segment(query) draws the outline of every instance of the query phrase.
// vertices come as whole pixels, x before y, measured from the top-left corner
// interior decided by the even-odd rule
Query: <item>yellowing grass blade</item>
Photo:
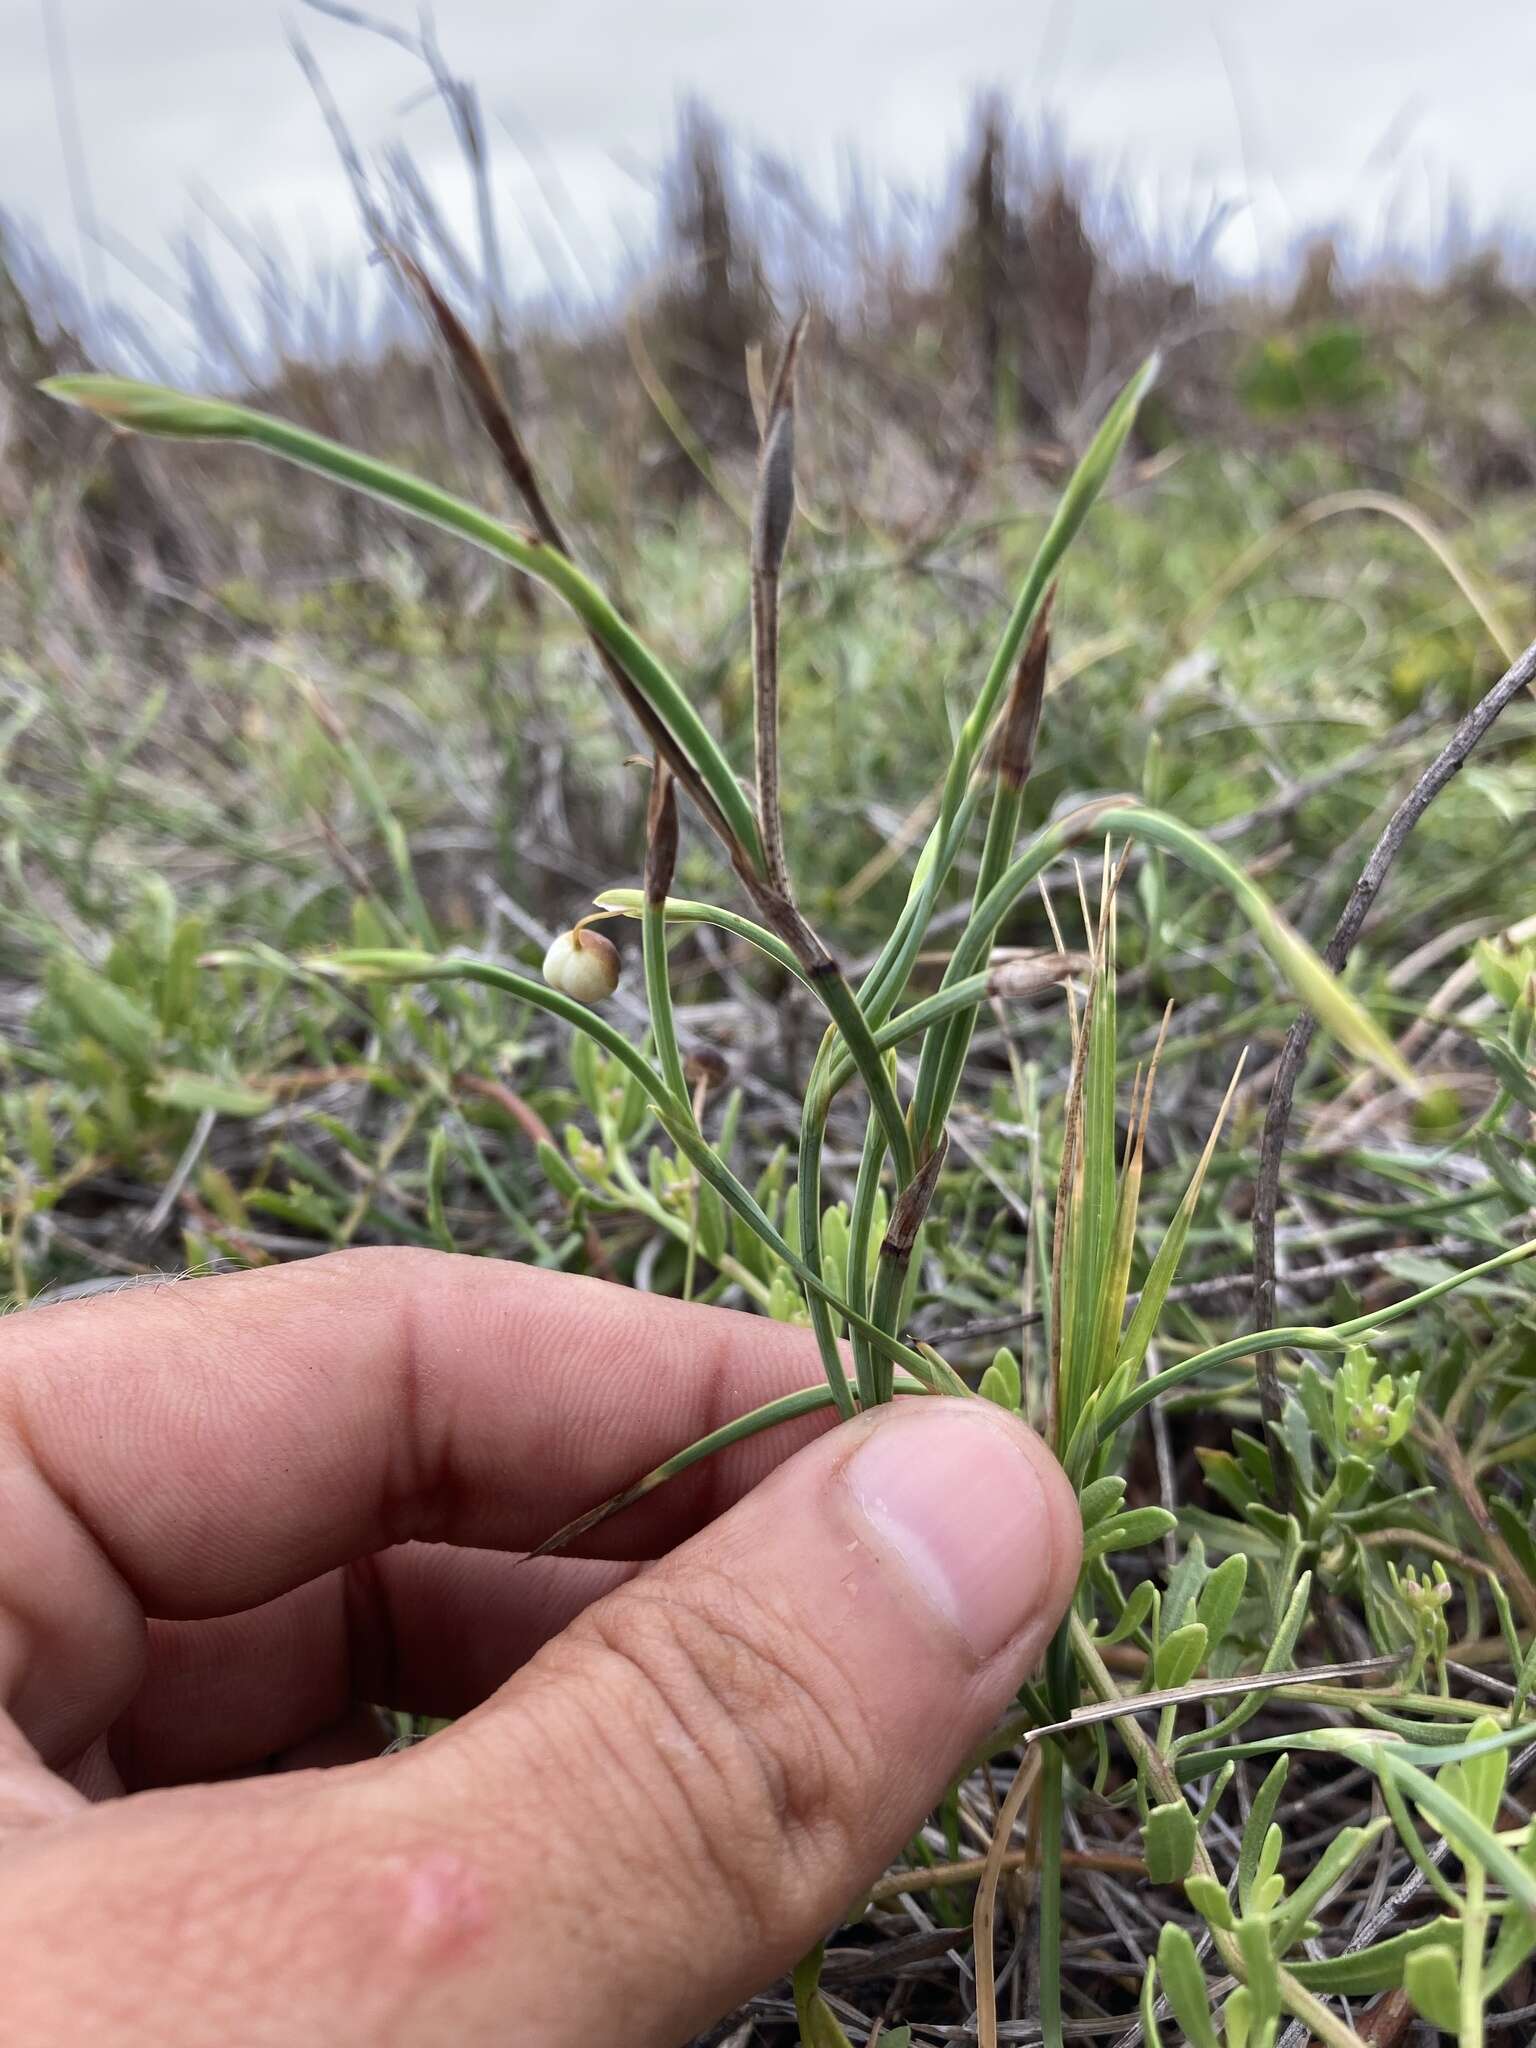
[[[1246,1049],[1240,1057],[1188,1187],[1156,1255],[1116,1358],[1116,1368],[1128,1367],[1133,1374],[1140,1369],[1178,1267],[1205,1178],[1246,1062]]]

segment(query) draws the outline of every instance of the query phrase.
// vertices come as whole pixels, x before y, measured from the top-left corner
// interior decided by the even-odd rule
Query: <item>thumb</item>
[[[922,1399],[863,1417],[806,1448],[709,1529],[589,1609],[485,1707],[415,1752],[389,1784],[416,1817],[434,1812],[437,1838],[481,1843],[470,1863],[485,1891],[484,1932],[470,1969],[438,1978],[442,2020],[467,2044],[517,2037],[553,2047],[621,2037],[636,2048],[671,2048],[792,1966],[899,1850],[1040,1657],[1071,1598],[1080,1560],[1080,1527],[1071,1489],[1044,1445],[1018,1422],[987,1403]]]

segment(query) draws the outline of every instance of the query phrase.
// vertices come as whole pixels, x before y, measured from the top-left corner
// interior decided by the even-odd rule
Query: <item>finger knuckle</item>
[[[602,1673],[596,1696],[625,1732],[629,1763],[642,1772],[680,1869],[703,1878],[717,1902],[722,1888],[757,1934],[784,1917],[790,1894],[812,1890],[846,1860],[851,1822],[862,1801],[860,1758],[870,1754],[856,1692],[833,1651],[730,1577],[709,1575],[680,1590],[639,1581],[590,1610],[574,1633]]]

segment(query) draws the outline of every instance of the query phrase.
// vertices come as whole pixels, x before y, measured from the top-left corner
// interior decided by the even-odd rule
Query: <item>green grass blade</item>
[[[1017,597],[977,699],[962,729],[956,753],[968,775],[997,708],[1040,604],[1070,546],[1104,488],[1131,431],[1141,403],[1158,373],[1159,359],[1155,354],[1142,365],[1116,398],[1066,486]]]
[[[762,1241],[836,1314],[869,1337],[877,1349],[925,1383],[933,1378],[933,1367],[919,1352],[903,1344],[852,1309],[789,1244],[750,1194],[696,1130],[690,1105],[674,1098],[657,1072],[620,1031],[593,1010],[545,984],[492,963],[461,957],[436,958],[408,952],[373,949],[335,955],[309,963],[312,968],[353,979],[413,983],[468,981],[498,989],[557,1016],[595,1040],[632,1075],[651,1104],[663,1128],[693,1166]]]
[[[834,1405],[834,1391],[824,1384],[778,1398],[734,1420],[674,1454],[627,1487],[563,1526],[528,1555],[536,1558],[558,1552],[702,1460],[752,1436]],[[895,1390],[903,1396],[932,1396],[932,1386],[898,1374]]]
[[[93,413],[119,428],[168,438],[225,441],[254,446],[464,538],[556,592],[618,663],[697,772],[735,835],[760,870],[762,855],[755,815],[727,760],[674,678],[586,575],[563,555],[434,485],[286,421],[240,406],[114,377],[85,375],[50,378],[40,388],[53,398]]]
[[[1237,1336],[1160,1372],[1127,1394],[1105,1417],[1093,1419],[1092,1436],[1095,1446],[1109,1441],[1121,1426],[1162,1394],[1190,1381],[1218,1365],[1283,1348],[1343,1349],[1351,1338],[1363,1336],[1412,1314],[1427,1304],[1480,1278],[1536,1256],[1536,1240],[1529,1240],[1478,1264],[1448,1276],[1394,1304],[1334,1326],[1291,1326]]]
[[[669,925],[712,925],[742,940],[810,988],[811,982],[790,948],[781,939],[761,925],[733,911],[712,904],[668,896],[664,908]],[[632,888],[610,888],[593,898],[596,908],[637,919],[643,915],[644,891]]]
[[[970,782],[982,744],[1036,615],[1065,555],[1103,489],[1131,431],[1140,405],[1156,377],[1160,361],[1155,354],[1143,364],[1117,397],[1066,486],[1021,587],[976,700],[958,736],[946,778],[939,815],[916,866],[906,908],[861,991],[872,1014],[881,1015],[896,1000],[913,956],[922,944],[929,915],[959,850],[961,812],[979,802],[981,791]]]
[[[1035,880],[1065,849],[1091,831],[1132,837],[1160,847],[1217,884],[1240,910],[1297,996],[1341,1042],[1406,1087],[1416,1088],[1415,1078],[1393,1043],[1354,997],[1345,990],[1312,947],[1288,925],[1265,895],[1233,861],[1201,833],[1162,812],[1114,801],[1090,804],[1043,829],[974,912],[951,958],[946,981],[976,972],[1000,923]]]

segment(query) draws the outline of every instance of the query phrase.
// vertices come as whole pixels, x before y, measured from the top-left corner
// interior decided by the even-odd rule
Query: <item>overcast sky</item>
[[[477,81],[499,142],[498,183],[507,217],[547,222],[538,181],[508,130],[535,137],[601,252],[645,228],[647,170],[662,157],[680,97],[703,96],[747,139],[792,159],[831,197],[853,153],[885,181],[928,188],[941,174],[977,89],[1001,87],[1023,113],[1053,115],[1070,145],[1125,179],[1149,214],[1187,215],[1211,195],[1241,203],[1223,252],[1233,264],[1281,261],[1300,229],[1344,217],[1377,235],[1389,219],[1404,237],[1436,232],[1457,194],[1480,224],[1502,220],[1524,238],[1533,226],[1536,0],[1084,0],[437,0],[438,33],[452,65]],[[403,134],[459,214],[463,197],[440,109],[409,105],[422,73],[403,51],[271,0],[0,0],[0,207],[42,228],[73,269],[80,265],[45,26],[51,8],[69,56],[95,209],[106,227],[159,254],[205,187],[239,215],[272,224],[296,255],[342,257],[356,242],[346,190],[313,103],[285,43],[284,13],[299,16],[361,141],[371,147]],[[540,283],[533,245],[512,237],[519,283]],[[411,0],[375,0],[376,11],[409,25]],[[114,291],[123,277],[108,258],[101,265]]]

